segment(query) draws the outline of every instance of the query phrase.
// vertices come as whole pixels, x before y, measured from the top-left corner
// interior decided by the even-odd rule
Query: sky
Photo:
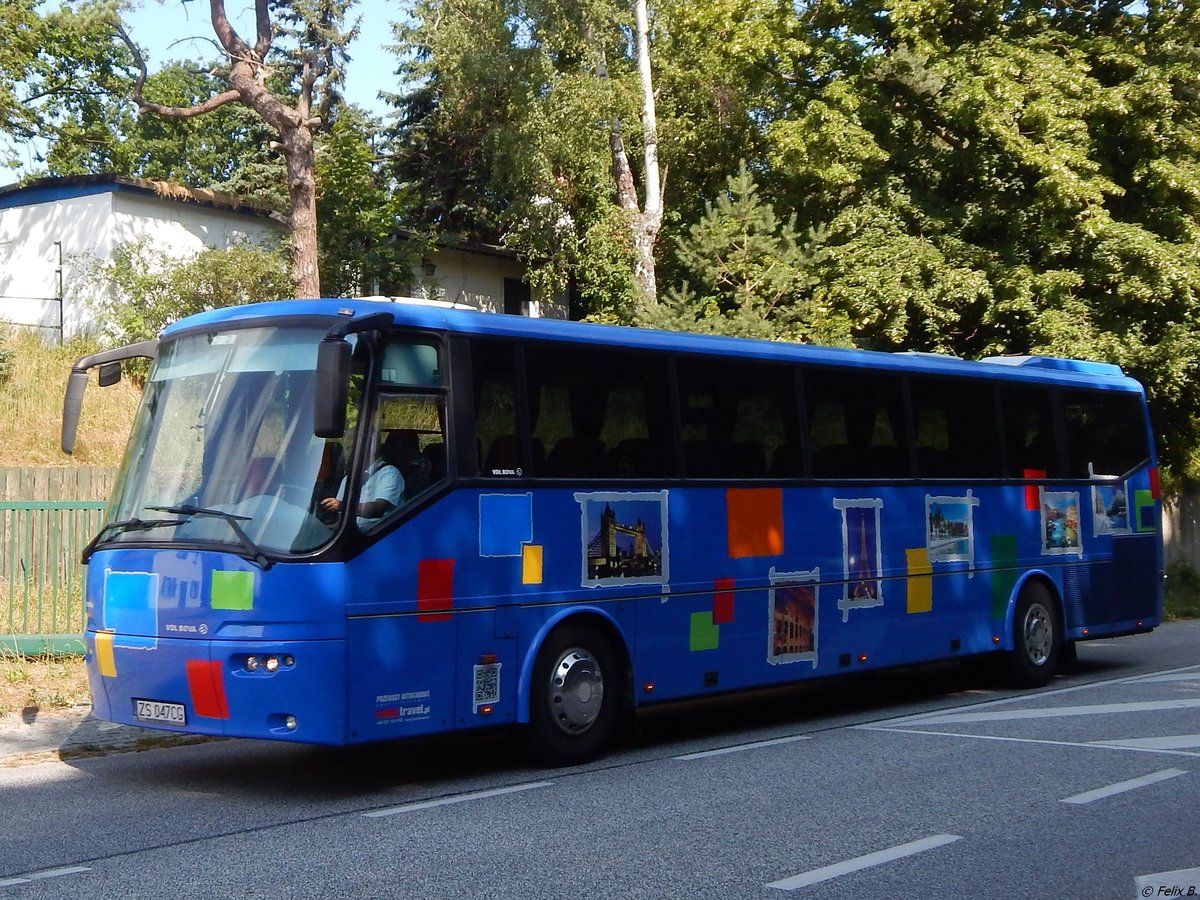
[[[153,72],[172,59],[188,58],[211,59],[216,57],[215,39],[208,13],[208,4],[194,0],[140,0],[139,9],[124,14],[131,36],[147,55],[148,69]],[[393,40],[391,22],[403,18],[404,5],[391,0],[357,0],[349,17],[361,17],[360,35],[349,47],[351,59],[347,72],[345,92],[348,100],[383,117],[389,109],[376,98],[378,90],[397,90],[395,78],[396,58],[383,48]],[[253,3],[245,0],[227,0],[227,13],[243,38],[253,43],[254,31]]]

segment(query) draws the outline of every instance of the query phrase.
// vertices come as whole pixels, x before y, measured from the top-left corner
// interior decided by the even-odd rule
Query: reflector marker
[[[197,716],[219,719],[229,719],[229,712],[223,682],[222,665],[220,661],[195,660],[187,660],[186,665],[188,685],[194,711]]]
[[[451,805],[515,793],[553,786],[553,782],[536,782],[463,794],[426,801],[422,801],[384,809],[363,813],[363,817],[378,818],[443,806]]]
[[[101,676],[113,678],[117,675],[113,645],[115,635],[111,632],[97,632],[95,636],[95,647],[97,668]]]

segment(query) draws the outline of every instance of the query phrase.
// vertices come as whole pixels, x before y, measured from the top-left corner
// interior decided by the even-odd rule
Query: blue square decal
[[[103,627],[122,635],[156,636],[158,631],[158,609],[159,575],[155,573],[123,572],[106,572],[103,602]]]
[[[510,557],[521,556],[523,545],[532,541],[533,534],[532,521],[532,493],[519,494],[482,494],[479,499],[480,541],[480,555],[486,557]]]

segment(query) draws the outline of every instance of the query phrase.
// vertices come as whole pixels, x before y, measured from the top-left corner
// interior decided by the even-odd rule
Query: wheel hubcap
[[[558,727],[567,734],[579,734],[591,727],[601,711],[604,691],[603,678],[598,661],[585,650],[580,648],[571,648],[562,654],[551,672],[549,688],[549,700],[552,716]]]
[[[1034,603],[1028,610],[1024,622],[1024,644],[1027,656],[1031,663],[1037,666],[1044,665],[1050,657],[1053,641],[1053,628],[1049,613],[1041,604]]]

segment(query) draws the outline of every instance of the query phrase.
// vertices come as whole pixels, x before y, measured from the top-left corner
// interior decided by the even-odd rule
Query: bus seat
[[[244,496],[248,497],[267,493],[268,482],[274,460],[269,457],[252,457],[247,466],[244,487]]]
[[[746,441],[738,441],[730,444],[727,451],[728,474],[738,477],[749,478],[758,478],[765,477],[767,473],[766,454],[762,445],[756,442]]]
[[[552,476],[568,476],[597,477],[609,474],[609,468],[604,445],[599,439],[576,436],[567,436],[558,441],[546,460],[546,474]]]
[[[773,455],[769,470],[770,477],[800,477],[803,473],[803,459],[801,446],[797,443],[786,442],[778,446]]]
[[[667,461],[663,452],[663,444],[654,442],[649,438],[632,438],[621,441],[613,451],[613,459],[614,475],[634,478],[643,477],[662,476],[671,472],[673,468]]]
[[[730,473],[723,471],[721,455],[718,447],[708,440],[684,441],[683,448],[686,474],[690,477],[719,477]]]
[[[421,452],[429,463],[431,483],[442,480],[446,473],[446,466],[445,443],[440,441],[428,444]]]
[[[497,436],[492,442],[484,460],[483,475],[501,474],[507,471],[514,472],[520,465],[519,442],[516,434],[503,434]]]

